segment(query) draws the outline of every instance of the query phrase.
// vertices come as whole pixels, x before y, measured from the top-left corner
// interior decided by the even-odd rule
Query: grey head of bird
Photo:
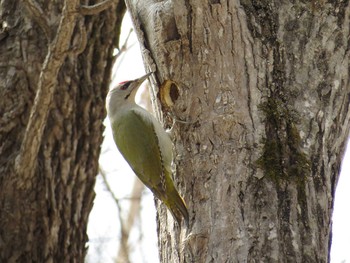
[[[152,73],[152,72],[133,80],[121,82],[116,86],[113,87],[109,90],[106,101],[106,107],[108,116],[112,116],[116,114],[120,110],[126,106],[135,105],[135,96],[138,89],[141,85]]]

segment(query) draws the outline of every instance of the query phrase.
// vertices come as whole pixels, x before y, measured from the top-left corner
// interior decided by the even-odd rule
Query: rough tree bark
[[[349,40],[350,10],[349,1],[336,0],[328,1],[201,0],[155,1],[128,0],[127,4],[131,11],[141,44],[146,66],[157,71],[153,82],[158,85],[169,78],[177,84],[179,90],[173,85],[170,94],[176,104],[168,109],[164,100],[156,105],[163,110],[163,119],[168,127],[172,125],[171,115],[187,123],[176,122],[173,127],[176,156],[176,182],[189,207],[191,219],[188,231],[176,226],[162,206],[159,210],[159,237],[160,257],[162,262],[328,262],[331,237],[331,217],[336,183],[350,125]],[[154,99],[159,95],[159,88],[154,89]]]
[[[108,0],[92,6],[94,1],[79,1],[5,0],[0,2],[0,176],[0,262],[83,262],[86,251],[86,233],[87,221],[94,196],[93,189],[98,168],[98,160],[103,129],[103,120],[105,116],[104,103],[110,79],[111,69],[114,61],[113,52],[118,43],[121,23],[125,10],[123,1],[113,1]]]

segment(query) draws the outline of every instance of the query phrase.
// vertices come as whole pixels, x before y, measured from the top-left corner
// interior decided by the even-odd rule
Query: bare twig
[[[107,9],[114,1],[115,0],[104,0],[106,1],[101,1],[103,2],[91,6],[81,5],[80,10],[80,14],[85,15],[94,15],[98,14],[103,11]]]
[[[120,203],[118,199],[115,195],[111,187],[110,186],[106,176],[106,174],[103,169],[99,166],[99,172],[101,175],[104,183],[109,193],[111,194],[112,198],[116,204],[118,210],[118,214],[121,230],[121,246],[123,253],[123,262],[130,262],[129,257],[128,238],[129,234],[126,229],[124,221],[122,217],[122,209]]]
[[[49,24],[45,15],[39,4],[34,0],[25,0],[24,2],[26,7],[30,14],[32,19],[38,24],[43,31],[48,40],[48,42],[50,42],[52,38],[51,30]]]
[[[37,163],[37,157],[42,140],[43,132],[46,125],[46,120],[52,104],[53,98],[57,83],[57,75],[68,53],[71,39],[76,22],[76,19],[79,14],[75,12],[79,2],[78,0],[65,0],[60,23],[58,28],[56,37],[49,47],[48,52],[42,67],[39,79],[36,96],[33,105],[20,151],[16,159],[15,169],[19,176],[22,176],[22,180],[17,180],[23,184],[19,187],[31,187],[30,180],[34,175],[34,171]]]
[[[124,43],[121,48],[120,48],[118,53],[115,55],[115,59],[118,59],[121,54],[127,51],[128,47],[128,45],[127,47],[128,41],[130,36],[133,31],[133,30],[134,29],[130,28],[129,32],[126,39],[125,39]]]
[[[131,27],[127,37],[124,42],[124,43],[120,49],[119,48],[119,52],[115,55],[115,60],[121,59],[120,58],[122,54],[123,54],[135,44],[136,43],[134,43],[128,47],[128,41],[130,36],[133,31],[133,30]],[[122,64],[121,61],[118,61],[118,63],[115,69],[113,74],[112,79],[115,79],[115,77],[121,64]]]
[[[136,179],[134,182],[134,185],[132,191],[131,196],[135,197],[135,200],[131,203],[127,219],[125,225],[125,233],[127,234],[126,238],[128,240],[131,229],[134,224],[135,220],[139,214],[141,203],[141,194],[144,188],[144,186],[140,180]],[[119,249],[117,258],[117,262],[123,262],[123,250]]]

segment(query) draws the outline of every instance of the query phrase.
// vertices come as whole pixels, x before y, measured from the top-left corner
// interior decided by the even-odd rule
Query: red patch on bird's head
[[[129,86],[131,83],[131,81],[122,81],[124,82],[120,82],[119,85],[119,89],[122,90],[126,90]]]

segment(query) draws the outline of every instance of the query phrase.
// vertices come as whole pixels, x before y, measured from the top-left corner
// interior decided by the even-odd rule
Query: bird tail
[[[171,192],[170,196],[168,196],[167,200],[164,202],[169,209],[173,216],[175,218],[179,225],[181,225],[182,218],[184,218],[187,227],[189,223],[189,216],[187,206],[185,202],[174,187]]]

